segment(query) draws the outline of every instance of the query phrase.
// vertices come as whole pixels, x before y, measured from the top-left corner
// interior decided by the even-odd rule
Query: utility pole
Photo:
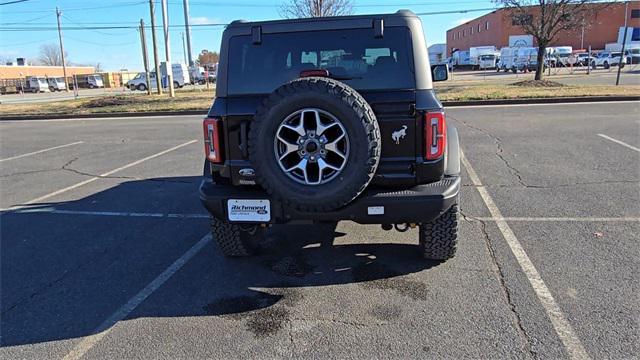
[[[140,32],[142,49],[143,57],[144,68],[146,76],[147,94],[151,96],[151,84],[150,77],[148,60],[147,55],[146,36],[145,35],[144,23],[143,19],[140,19]]]
[[[183,51],[184,62],[187,64],[187,57],[185,45],[185,33],[183,32],[181,32],[182,43]]]
[[[185,30],[186,34],[187,46],[188,66],[194,66],[192,55],[191,39],[190,22],[189,8],[189,4],[188,0],[183,0],[184,13],[185,21]]]
[[[157,93],[158,95],[162,95],[162,87],[160,81],[161,74],[160,70],[160,66],[158,52],[155,27],[155,19],[154,0],[149,0],[150,5],[151,27],[153,47],[154,58],[156,79]]]
[[[628,2],[629,1],[625,2],[625,15],[624,26],[623,39],[621,51],[620,55],[620,59],[618,65],[617,75],[616,80],[616,86],[620,85],[619,84],[620,76],[622,65],[622,63],[625,57],[624,53],[625,49],[626,42],[627,36],[627,22],[628,12],[627,14],[628,6]]]
[[[57,24],[59,39],[60,48],[63,71],[65,86],[65,91],[69,93],[69,87],[67,81],[67,75],[66,66],[65,53],[61,28],[60,19],[62,13],[59,10],[57,6],[56,8]]]
[[[175,90],[173,84],[172,64],[171,60],[170,39],[169,35],[168,18],[168,9],[167,0],[162,0],[161,4],[162,6],[163,28],[164,32],[165,48],[165,64],[167,75],[167,79],[169,90],[169,94],[171,98],[175,97]]]

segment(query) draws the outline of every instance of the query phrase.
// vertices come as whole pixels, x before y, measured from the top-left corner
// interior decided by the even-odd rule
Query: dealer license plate
[[[229,221],[248,222],[268,222],[271,220],[270,201],[265,199],[261,200],[239,199],[231,199],[227,201],[228,211],[228,215]]]

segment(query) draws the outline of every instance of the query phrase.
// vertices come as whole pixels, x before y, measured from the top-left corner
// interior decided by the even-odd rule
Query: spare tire
[[[255,170],[258,183],[272,196],[302,211],[324,211],[336,209],[349,203],[364,191],[376,172],[380,156],[380,131],[374,113],[364,98],[348,85],[332,79],[319,77],[308,77],[294,80],[277,88],[259,107],[249,133],[249,156]]]

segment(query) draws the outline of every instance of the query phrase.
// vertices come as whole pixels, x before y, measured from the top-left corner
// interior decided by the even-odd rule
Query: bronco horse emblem
[[[406,136],[406,131],[408,127],[405,125],[403,125],[401,130],[395,131],[392,134],[392,140],[397,144],[399,144],[401,139],[404,139]]]

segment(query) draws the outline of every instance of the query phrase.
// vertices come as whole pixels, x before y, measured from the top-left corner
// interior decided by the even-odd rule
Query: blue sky
[[[32,60],[37,57],[40,45],[48,43],[58,44],[56,25],[55,6],[59,7],[63,13],[61,20],[63,28],[67,26],[81,29],[64,31],[64,39],[70,62],[93,65],[99,61],[106,70],[128,69],[134,71],[142,69],[140,38],[137,29],[83,29],[88,26],[137,26],[141,17],[148,25],[150,18],[148,0],[114,0],[102,1],[80,0],[28,0],[23,2],[0,6],[0,37],[0,58],[25,57]],[[279,19],[278,9],[284,0],[190,0],[191,24],[216,23],[227,23],[235,19],[258,20]],[[492,8],[496,5],[488,0],[356,0],[354,10],[356,14],[393,12],[399,9],[410,9],[417,13]],[[489,11],[421,16],[428,44],[444,42],[447,29],[488,12]],[[169,0],[169,24],[177,26],[170,29],[170,42],[173,62],[184,60],[181,34],[184,30],[184,20],[182,0]],[[192,47],[195,58],[202,49],[218,51],[223,27],[192,27]],[[156,24],[162,25],[160,1],[156,0]],[[160,57],[164,59],[163,41],[160,41]],[[162,29],[157,28],[158,40],[163,40]],[[18,31],[17,28],[38,28],[38,30]],[[148,45],[152,36],[147,32]],[[0,0],[0,4],[9,1]]]

